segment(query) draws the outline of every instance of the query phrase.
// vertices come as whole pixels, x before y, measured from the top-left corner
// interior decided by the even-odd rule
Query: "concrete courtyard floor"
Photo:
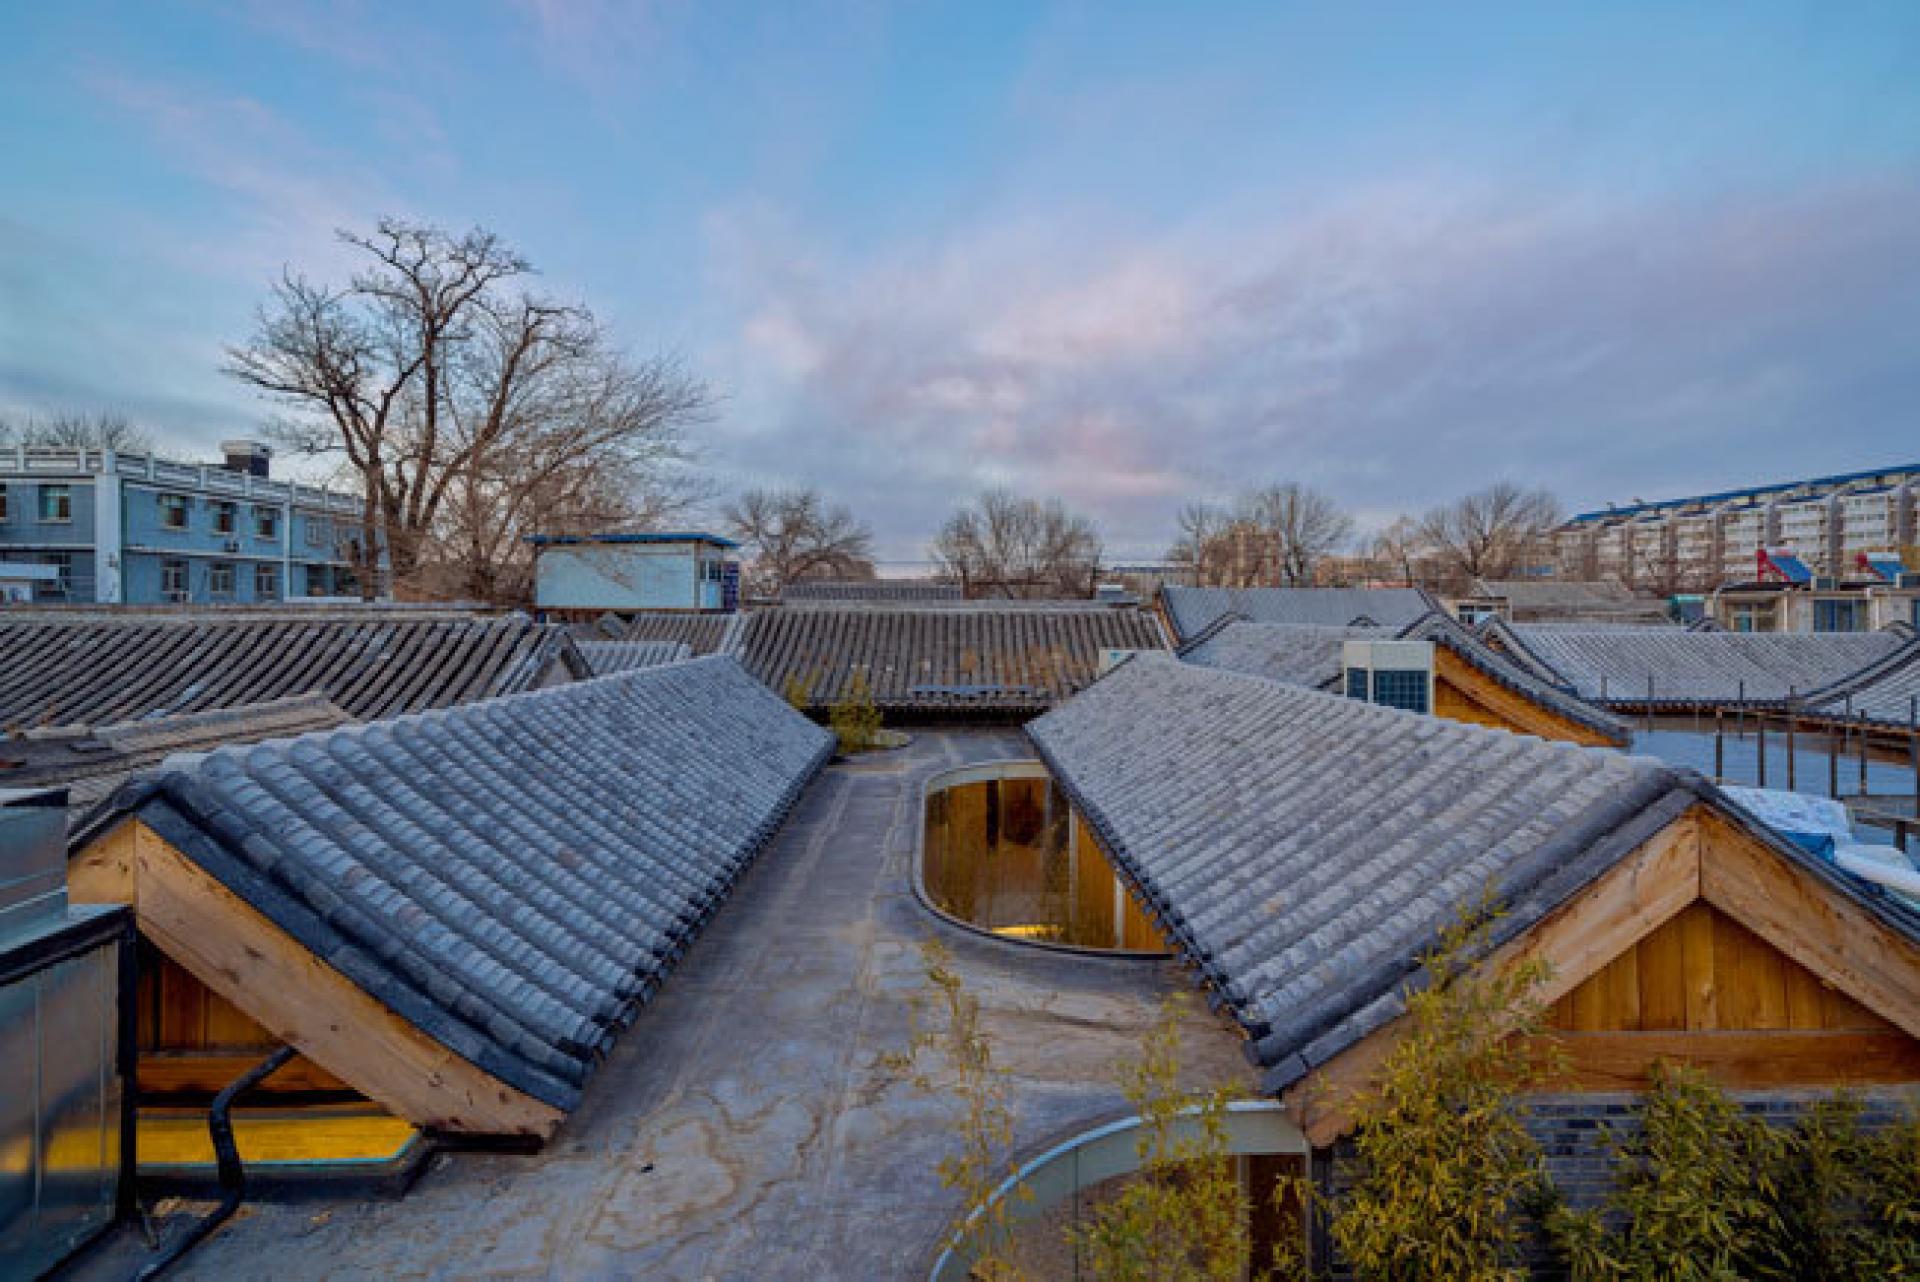
[[[590,1085],[584,1105],[543,1152],[532,1156],[444,1154],[403,1200],[254,1204],[187,1258],[178,1276],[227,1279],[553,1277],[881,1279],[923,1276],[958,1199],[939,1185],[936,1163],[957,1148],[952,1100],[920,1093],[885,1057],[908,1047],[914,995],[924,989],[920,942],[939,936],[982,1007],[1001,1062],[1011,1070],[1021,1152],[1125,1111],[1114,1070],[1139,1044],[1166,993],[1184,993],[1185,1066],[1193,1085],[1252,1084],[1236,1031],[1197,1000],[1175,963],[1074,957],[983,939],[938,921],[913,898],[910,866],[920,827],[920,784],[931,772],[972,761],[1031,755],[1018,731],[919,732],[910,747],[826,771]],[[129,1233],[88,1258],[79,1277],[127,1277],[148,1255]]]

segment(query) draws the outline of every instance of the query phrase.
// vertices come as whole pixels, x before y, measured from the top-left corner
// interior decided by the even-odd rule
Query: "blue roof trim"
[[[1920,462],[1865,470],[1817,478],[1736,489],[1715,493],[1586,512],[1570,517],[1568,525],[1586,523],[1698,505],[1721,503],[1737,499],[1782,493],[1798,489],[1838,486],[1874,477],[1905,476],[1920,480]]]
[[[585,535],[527,535],[524,541],[536,546],[584,545],[591,544],[648,544],[695,543],[727,549],[737,549],[740,543],[714,534],[702,532],[637,532],[633,533],[608,533]]]

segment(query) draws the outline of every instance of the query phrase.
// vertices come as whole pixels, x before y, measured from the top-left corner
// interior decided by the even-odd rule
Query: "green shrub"
[[[1173,1279],[1237,1282],[1247,1278],[1250,1261],[1249,1206],[1229,1154],[1225,1120],[1227,1093],[1222,1089],[1195,1095],[1179,1089],[1180,1046],[1177,1005],[1169,1000],[1145,1041],[1140,1059],[1121,1068],[1123,1092],[1143,1120],[1137,1143],[1138,1174],[1071,1235],[1094,1277],[1106,1282],[1169,1282]]]
[[[797,674],[789,674],[783,683],[782,696],[787,703],[799,712],[806,713],[811,705],[812,680],[802,678]]]
[[[842,696],[830,709],[830,725],[838,739],[840,752],[850,755],[869,750],[876,744],[881,726],[881,715],[873,700],[865,671],[856,667]]]
[[[1329,1198],[1303,1186],[1300,1193],[1323,1215],[1334,1247],[1365,1282],[1447,1279],[1463,1282],[1514,1282],[1527,1276],[1521,1257],[1528,1230],[1527,1205],[1541,1196],[1547,1185],[1541,1157],[1516,1096],[1541,1084],[1554,1065],[1527,1042],[1542,1030],[1544,1012],[1535,992],[1548,975],[1544,962],[1523,962],[1490,976],[1476,974],[1472,966],[1486,951],[1498,910],[1490,895],[1443,933],[1438,946],[1422,958],[1430,982],[1407,996],[1407,1031],[1387,1056],[1371,1086],[1346,1105],[1356,1120],[1346,1191]],[[1278,1261],[1288,1272],[1299,1273],[1302,1260]]]

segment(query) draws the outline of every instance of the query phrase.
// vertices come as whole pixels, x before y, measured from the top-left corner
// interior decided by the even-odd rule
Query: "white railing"
[[[359,513],[361,502],[355,495],[290,482],[269,480],[216,465],[183,464],[150,455],[83,448],[16,446],[0,450],[0,469],[18,475],[108,474],[258,501],[289,502],[345,513]]]

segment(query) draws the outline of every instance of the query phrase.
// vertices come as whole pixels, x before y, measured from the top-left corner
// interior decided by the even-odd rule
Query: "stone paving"
[[[540,1155],[443,1154],[403,1200],[256,1204],[187,1258],[178,1276],[221,1279],[571,1277],[870,1279],[923,1276],[957,1200],[939,1186],[935,1164],[955,1147],[950,1102],[918,1092],[884,1057],[907,1046],[912,996],[923,986],[919,942],[937,933],[984,1009],[1000,1060],[1012,1070],[1022,1151],[1124,1111],[1113,1069],[1138,1044],[1166,993],[1191,991],[1175,963],[1071,957],[980,938],[934,920],[909,889],[922,779],[936,770],[972,761],[1031,755],[1023,737],[1014,731],[920,732],[910,747],[825,773],[592,1083],[584,1106]],[[1185,1004],[1186,1061],[1194,1083],[1251,1082],[1237,1032],[1195,998]],[[131,1233],[89,1258],[80,1277],[125,1277],[146,1255]]]

